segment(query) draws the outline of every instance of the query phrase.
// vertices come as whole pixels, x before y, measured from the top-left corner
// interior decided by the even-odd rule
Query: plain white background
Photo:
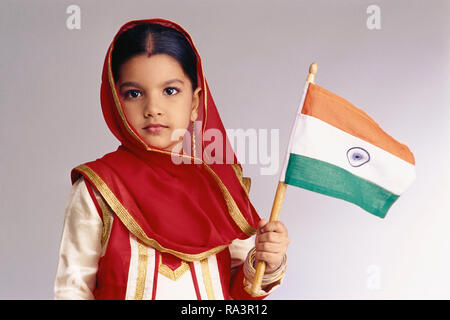
[[[450,206],[448,198],[450,191],[449,149],[450,129],[450,66],[449,61],[450,1],[297,1],[259,1],[255,0],[201,1],[22,1],[7,0],[0,3],[1,136],[0,202],[0,299],[52,299],[54,280],[65,207],[70,191],[70,170],[79,164],[96,159],[117,148],[118,142],[109,131],[101,114],[99,94],[103,61],[108,46],[121,25],[130,20],[159,17],[176,21],[190,33],[201,55],[207,80],[226,129],[280,129],[279,160],[283,159],[294,114],[300,99],[309,64],[314,61],[319,65],[316,83],[345,98],[368,113],[390,134],[410,147],[416,157],[417,179],[407,192],[394,204],[385,219],[380,219],[349,203],[289,186],[280,218],[288,228],[291,242],[288,252],[288,270],[283,285],[269,299],[371,299],[450,298]],[[248,164],[248,159],[242,159],[244,175],[252,177],[251,200],[261,216],[269,217],[279,174],[264,176],[260,174],[261,164]],[[76,3],[81,9],[81,30],[66,29],[66,7]],[[368,30],[366,8],[373,3],[381,8],[381,30]]]

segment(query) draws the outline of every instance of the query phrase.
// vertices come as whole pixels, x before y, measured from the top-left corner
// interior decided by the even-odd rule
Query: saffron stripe
[[[341,97],[317,85],[310,83],[308,91],[302,109],[301,113],[317,118],[337,128],[368,142],[414,165],[415,160],[413,155],[407,146],[397,141],[383,130],[371,117],[362,110],[356,107],[348,101]]]

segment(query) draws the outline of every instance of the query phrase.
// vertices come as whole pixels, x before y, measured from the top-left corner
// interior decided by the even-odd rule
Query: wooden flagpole
[[[279,218],[283,201],[284,201],[287,186],[283,181],[279,181],[274,199],[269,222],[270,221],[277,221]],[[266,265],[265,261],[258,261],[254,278],[251,290],[251,294],[253,297],[257,296],[260,290],[263,276],[265,271]],[[309,68],[309,73],[306,81],[309,82],[314,83],[315,79],[315,75],[317,71],[317,63],[312,63]]]

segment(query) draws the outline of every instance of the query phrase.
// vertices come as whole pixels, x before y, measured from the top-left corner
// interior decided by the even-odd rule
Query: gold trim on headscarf
[[[102,231],[101,244],[102,252],[106,251],[105,250],[105,245],[106,245],[109,238],[113,220],[113,213],[112,213],[110,208],[105,202],[101,196],[97,199],[99,204],[99,205],[102,212],[102,218],[103,226]]]
[[[249,195],[251,184],[251,178],[247,177],[243,177],[242,170],[239,164],[231,164],[232,168],[234,169],[235,173],[239,180],[242,186],[246,192],[247,196]]]
[[[246,235],[251,236],[256,233],[256,229],[251,226],[243,216],[233,198],[226,187],[218,176],[209,166],[205,166],[210,172],[216,180],[224,196],[228,209],[230,215],[234,221],[239,227]]]
[[[189,254],[165,248],[159,244],[156,240],[149,238],[142,228],[134,219],[124,206],[120,202],[106,184],[92,169],[85,165],[80,165],[81,166],[74,168],[86,175],[95,186],[106,202],[129,231],[145,244],[152,247],[161,252],[166,252],[186,261],[198,261],[204,259],[209,256],[217,253],[225,249],[229,245],[222,245],[197,254]]]
[[[130,126],[129,126],[124,113],[121,107],[120,101],[117,95],[117,93],[115,89],[115,85],[113,76],[112,71],[112,65],[111,61],[112,57],[112,45],[111,45],[108,51],[108,76],[110,87],[112,91],[114,101],[117,109],[121,118],[128,132],[137,140],[142,143],[146,150],[151,150],[143,140],[134,132]]]

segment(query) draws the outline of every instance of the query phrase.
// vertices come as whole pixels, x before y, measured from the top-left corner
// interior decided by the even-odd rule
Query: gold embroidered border
[[[229,211],[229,213],[232,218],[242,231],[249,236],[256,234],[256,229],[251,226],[243,216],[233,198],[226,187],[221,180],[213,170],[207,166],[206,167],[210,172],[216,180],[222,192],[225,196],[225,200]]]
[[[208,261],[208,258],[207,258],[200,261],[202,272],[203,280],[208,298],[208,300],[215,300],[215,296],[212,284]]]
[[[152,247],[161,252],[166,252],[186,261],[199,261],[211,255],[219,252],[226,248],[229,245],[222,245],[197,254],[188,254],[174,250],[165,248],[159,244],[156,240],[149,238],[144,231],[131,215],[115,196],[105,183],[92,169],[85,165],[81,165],[75,168],[75,169],[85,174],[96,187],[104,199],[128,230],[135,236],[145,244]]]
[[[109,207],[104,201],[102,197],[98,198],[100,199],[97,199],[102,212],[102,219],[103,225],[101,241],[101,245],[102,251],[103,251],[109,237],[111,228],[112,227],[113,217],[112,213]]]
[[[142,300],[143,298],[145,287],[146,277],[147,273],[148,257],[148,248],[138,240],[137,239],[138,249],[138,256],[139,254],[138,263],[138,273],[136,287],[135,296],[135,300]]]
[[[128,132],[136,139],[143,144],[146,149],[149,149],[145,142],[141,139],[139,137],[131,128],[126,120],[126,118],[121,107],[120,101],[117,95],[117,93],[115,89],[115,85],[113,76],[112,71],[112,65],[111,61],[112,57],[112,49],[113,45],[111,45],[108,52],[108,76],[110,87],[112,90],[113,98],[115,102],[117,110],[118,110],[119,114],[123,121]]]
[[[166,277],[174,281],[177,281],[186,271],[190,270],[189,264],[184,261],[182,261],[180,266],[174,270],[173,270],[168,266],[162,263],[162,259],[160,254],[159,265],[159,273],[160,273]]]
[[[247,196],[249,195],[251,183],[251,179],[248,177],[243,177],[242,170],[238,164],[231,164],[232,168],[234,169],[235,173],[239,180],[242,186],[246,192]]]
[[[204,102],[205,114],[202,132],[202,138],[204,135],[204,131],[206,127],[207,119],[207,114],[208,116],[207,109],[207,91],[205,76],[203,72],[203,70],[202,63],[200,63],[202,75],[203,81],[203,85],[204,95],[203,93],[204,98]],[[203,145],[203,138],[202,141],[202,150],[204,150]]]

